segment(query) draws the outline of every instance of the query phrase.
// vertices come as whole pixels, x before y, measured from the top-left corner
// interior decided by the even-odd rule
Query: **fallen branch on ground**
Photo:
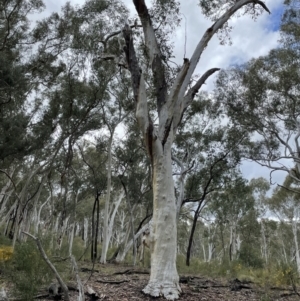
[[[122,275],[127,274],[125,275],[134,274],[149,274],[149,271],[143,271],[128,269],[130,270],[126,270],[121,272],[116,272],[111,275]]]
[[[119,284],[127,282],[129,282],[129,280],[114,281],[109,280],[105,281],[107,280],[96,280],[96,282],[107,284]]]
[[[64,293],[64,300],[66,301],[70,301],[68,291],[69,293],[68,288],[60,276],[55,267],[51,262],[47,256],[45,252],[39,239],[39,238],[36,237],[29,233],[22,231],[22,233],[32,238],[36,243],[41,255],[44,260],[48,265],[55,275]]]

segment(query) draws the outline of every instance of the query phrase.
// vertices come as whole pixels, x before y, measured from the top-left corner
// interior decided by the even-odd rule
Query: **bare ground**
[[[251,282],[243,282],[237,279],[228,280],[224,279],[213,279],[195,276],[181,275],[180,279],[182,292],[181,296],[179,300],[188,300],[192,301],[196,300],[219,301],[257,301],[277,300],[284,301],[291,301],[300,300],[300,298],[295,288],[290,287],[280,288],[271,287],[267,288],[263,288],[258,285]],[[81,267],[81,277],[86,289],[85,300],[125,301],[155,300],[165,300],[162,298],[153,298],[142,293],[142,289],[146,286],[149,278],[149,270],[141,268],[134,268],[126,266],[108,264],[104,266],[96,264],[92,273],[90,267]],[[53,300],[54,297],[49,296],[47,290],[43,288],[37,297],[40,300]],[[70,294],[70,300],[77,300],[76,283],[69,284]],[[89,294],[87,290],[93,290],[95,294]]]

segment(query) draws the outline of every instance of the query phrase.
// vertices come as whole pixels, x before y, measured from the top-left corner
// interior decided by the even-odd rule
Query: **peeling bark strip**
[[[124,25],[123,34],[125,41],[125,43],[124,50],[131,75],[135,101],[138,102],[138,98],[139,92],[140,87],[141,73],[135,51],[133,43],[132,35],[132,31],[128,24]]]
[[[157,41],[148,10],[144,0],[133,0],[136,10],[140,18],[142,25],[145,38],[146,50],[149,56],[150,60],[150,64],[152,68],[154,82],[154,86],[156,90],[157,108],[158,113],[160,116],[161,107],[165,104],[167,95],[167,86],[165,73],[165,69],[162,58],[162,54],[157,42]]]
[[[126,45],[124,49],[126,56],[127,61],[131,75],[134,95],[137,105],[136,112],[136,116],[140,127],[144,136],[146,147],[152,163],[153,160],[152,150],[153,132],[153,123],[150,117],[147,104],[147,100],[146,89],[144,80],[136,55],[132,37],[132,31],[129,25],[127,23],[123,29],[123,33]]]

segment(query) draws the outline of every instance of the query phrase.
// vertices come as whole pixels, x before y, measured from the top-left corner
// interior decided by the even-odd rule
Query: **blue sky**
[[[282,4],[280,5],[279,5],[273,9],[270,16],[269,25],[268,29],[272,31],[278,31],[280,26],[281,18],[283,14],[284,10],[284,5]]]

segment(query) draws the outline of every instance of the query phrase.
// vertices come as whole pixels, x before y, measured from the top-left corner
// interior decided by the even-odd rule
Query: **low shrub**
[[[2,246],[1,244],[0,249],[0,261],[6,261],[11,259],[13,255],[13,247],[11,246]]]
[[[9,263],[5,265],[4,272],[8,278],[13,284],[15,288],[16,295],[24,300],[33,300],[34,295],[35,295],[40,287],[44,285],[48,285],[53,277],[52,271],[50,270],[48,266],[42,258],[34,242],[28,240],[28,242],[17,245],[14,251],[11,259]]]

